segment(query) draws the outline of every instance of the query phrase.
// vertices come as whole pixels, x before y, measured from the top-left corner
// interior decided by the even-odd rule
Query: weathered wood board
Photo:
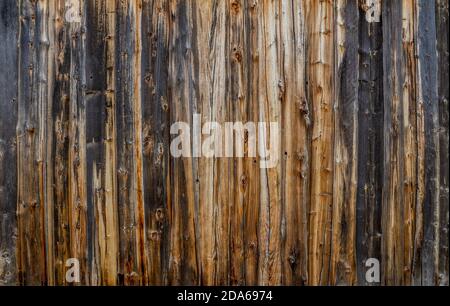
[[[0,13],[0,285],[449,285],[449,108],[449,0],[1,0]],[[242,154],[209,156],[195,153],[196,139],[192,137],[194,157],[175,157],[170,148],[176,138],[172,124],[184,121],[194,132],[198,123],[274,122],[254,140],[247,129],[243,135]],[[278,160],[272,167],[261,167],[264,155],[251,156],[252,141],[265,151],[273,136]],[[67,259],[78,259],[81,282],[73,283],[67,277]],[[381,262],[380,282],[371,282],[366,276],[372,258]]]

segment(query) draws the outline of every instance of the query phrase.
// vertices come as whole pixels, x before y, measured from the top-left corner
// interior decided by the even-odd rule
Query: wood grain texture
[[[449,273],[448,71],[448,0],[382,0],[380,10],[374,10],[366,0],[6,0],[0,2],[0,165],[0,285],[448,285]],[[214,132],[230,123],[256,123],[256,137],[248,125],[234,135],[232,157],[224,157],[229,148],[222,138],[210,138],[206,145],[217,145],[212,156],[201,155],[202,139],[190,138],[193,157],[174,157],[170,148],[179,131],[172,131],[175,122],[183,122],[194,132],[211,121]],[[381,262],[381,282],[368,282],[366,262],[373,257]],[[79,259],[80,283],[71,283],[66,276],[68,258]],[[264,155],[272,148],[280,156],[274,167],[263,168]],[[279,128],[269,124],[259,131],[258,122],[277,123]],[[75,15],[67,15],[75,7]]]
[[[0,237],[0,285],[11,285],[17,282],[16,253],[17,241],[17,221],[16,214],[17,192],[17,144],[15,127],[18,119],[18,46],[17,41],[19,33],[19,9],[14,1],[4,2],[0,5],[0,39],[3,42],[0,47],[0,64],[2,68],[2,72],[0,75],[0,88],[2,88],[2,96],[0,106],[0,114],[8,114],[0,119]]]
[[[383,95],[383,46],[382,23],[369,23],[366,18],[367,8],[365,1],[359,1],[359,47],[358,51],[359,55],[358,122],[358,148],[364,148],[358,150],[358,184],[356,210],[356,237],[357,277],[359,285],[369,285],[364,278],[367,270],[365,263],[368,258],[381,258],[381,240],[382,236],[381,223],[382,190],[383,178],[383,169],[381,165],[383,157],[383,146],[379,145],[383,140],[383,116],[384,112]]]

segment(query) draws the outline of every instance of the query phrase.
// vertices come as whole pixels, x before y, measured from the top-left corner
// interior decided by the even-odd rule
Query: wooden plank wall
[[[449,191],[448,152],[449,140],[449,29],[448,0],[402,0],[382,1],[379,10],[368,6],[379,1],[349,0],[3,0],[0,5],[0,285],[66,285],[66,259],[78,258],[83,285],[366,285],[366,260],[376,257],[381,263],[381,282],[374,285],[449,285]],[[201,122],[279,122],[280,130],[267,130],[278,135],[280,159],[275,168],[260,169],[259,158],[176,158],[170,155],[171,124],[181,121],[193,124],[194,114],[201,114]],[[79,4],[79,14],[67,14]]]

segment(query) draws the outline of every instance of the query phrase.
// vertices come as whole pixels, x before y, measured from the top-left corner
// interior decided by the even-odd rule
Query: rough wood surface
[[[66,276],[68,258],[79,259],[81,285],[448,285],[449,183],[448,161],[449,113],[448,0],[207,0],[2,0],[0,8],[0,285],[72,285]],[[236,138],[235,157],[223,157],[227,148],[221,139],[211,140],[221,144],[213,156],[200,155],[198,139],[192,139],[194,157],[173,157],[170,146],[175,137],[171,128],[175,122],[186,122],[194,133],[197,123],[216,122],[222,127],[228,122],[277,122],[279,130],[268,124],[263,134],[252,140],[248,129]],[[260,167],[263,158],[250,155],[253,141],[267,151],[270,138],[275,136],[279,160],[273,168]],[[381,282],[371,283],[366,277],[366,262],[373,257],[381,262]]]

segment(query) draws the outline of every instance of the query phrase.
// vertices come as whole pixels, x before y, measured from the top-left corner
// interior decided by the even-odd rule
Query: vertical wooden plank
[[[188,94],[193,97],[191,114],[198,113],[201,117],[203,140],[209,136],[211,140],[222,131],[217,131],[217,126],[211,126],[211,130],[207,131],[205,124],[209,122],[215,125],[222,125],[227,115],[227,85],[224,77],[227,73],[227,54],[229,43],[226,30],[227,29],[228,1],[213,1],[206,5],[201,5],[197,2],[191,2],[193,12],[192,19],[196,42],[193,59],[195,78],[198,83],[197,91]],[[198,204],[198,234],[196,238],[199,246],[199,260],[200,284],[207,285],[213,285],[218,281],[217,266],[220,257],[227,257],[227,252],[221,255],[217,249],[228,243],[228,230],[223,233],[227,235],[219,241],[219,228],[232,222],[221,223],[222,218],[227,219],[228,211],[227,207],[233,200],[229,197],[226,178],[232,179],[227,173],[228,169],[226,162],[218,161],[223,154],[224,143],[220,146],[222,139],[213,139],[212,143],[217,149],[207,146],[206,142],[201,144],[203,152],[198,160],[198,171],[197,176],[199,189],[195,199]],[[204,154],[210,148],[214,149],[210,157]],[[196,141],[193,137],[193,150],[196,145]],[[230,269],[232,271],[234,267],[231,262]],[[231,272],[231,279],[235,273]],[[191,132],[194,133],[194,125]],[[221,217],[220,212],[224,213]]]
[[[45,284],[47,280],[46,272],[44,208],[45,204],[45,193],[44,189],[45,173],[44,169],[45,155],[45,144],[47,104],[47,62],[48,42],[47,37],[48,26],[46,22],[48,5],[45,0],[38,3],[28,1],[20,1],[20,35],[19,42],[21,46],[19,56],[19,82],[17,136],[17,161],[18,189],[17,202],[18,236],[17,258],[18,262],[18,280],[20,284]]]
[[[47,234],[48,258],[49,284],[66,284],[66,261],[70,258],[75,258],[80,262],[81,283],[89,284],[89,272],[87,268],[87,225],[88,221],[86,195],[86,146],[85,125],[86,121],[84,97],[84,38],[80,21],[73,21],[66,18],[64,1],[51,2],[48,19],[52,26],[50,33],[50,51],[48,69],[50,78],[56,78],[48,86],[53,93],[52,98],[49,102],[48,118],[52,118],[54,124],[49,126],[45,136],[48,143],[47,181],[46,186],[48,193],[47,204],[48,210],[46,214],[48,223],[53,222],[50,227],[56,232]],[[83,2],[80,2],[80,11],[74,14],[80,16],[84,15]]]
[[[403,234],[403,212],[402,205],[404,198],[402,183],[403,177],[403,158],[402,154],[403,146],[402,140],[404,133],[402,122],[404,115],[401,105],[404,77],[402,63],[402,3],[399,1],[383,2],[383,38],[390,43],[384,45],[383,53],[384,57],[384,130],[384,171],[382,217],[382,228],[383,232],[382,245],[382,259],[383,265],[382,274],[386,285],[401,285],[403,280],[403,253],[404,247],[402,238]]]
[[[368,8],[365,1],[359,1],[359,94],[358,101],[359,105],[358,112],[358,185],[356,221],[356,253],[357,261],[356,265],[358,285],[366,285],[366,261],[370,258],[381,260],[381,212],[383,172],[382,162],[383,158],[383,146],[381,145],[383,137],[383,112],[384,108],[383,101],[383,52],[382,21],[369,23],[366,17]]]
[[[47,86],[47,108],[45,116],[46,126],[46,132],[45,137],[46,141],[45,156],[45,164],[44,168],[45,174],[45,179],[43,188],[45,191],[45,202],[44,206],[45,216],[45,248],[47,283],[49,285],[55,285],[55,253],[56,249],[55,238],[55,214],[54,171],[54,153],[53,149],[54,145],[54,129],[55,125],[53,121],[53,108],[55,104],[54,100],[56,72],[55,51],[57,50],[55,40],[56,10],[56,6],[54,2],[49,2],[48,7],[47,26],[48,24],[47,38],[48,42],[47,61],[47,76],[46,80]]]
[[[69,172],[68,177],[69,185],[68,191],[69,195],[68,200],[68,204],[71,257],[78,259],[80,266],[80,283],[88,283],[87,256],[87,242],[86,238],[87,222],[86,174],[86,108],[84,96],[85,96],[85,32],[81,29],[85,26],[84,1],[80,1],[80,22],[72,22],[68,25],[70,38],[70,66],[69,71],[70,75],[69,112],[69,141],[68,164]]]
[[[2,68],[2,73],[0,73],[0,88],[2,88],[2,94],[0,100],[0,285],[14,285],[17,281],[16,259],[17,227],[16,214],[17,192],[17,174],[16,165],[17,161],[16,140],[16,128],[18,116],[17,112],[18,100],[18,56],[19,18],[19,2],[13,1],[4,1],[0,6],[0,40],[2,43],[0,46],[0,65]]]
[[[397,3],[393,3],[386,6],[383,12],[384,22],[383,33],[387,41],[391,42],[391,48],[385,47],[385,64],[384,69],[389,72],[384,79],[384,106],[385,110],[384,123],[385,140],[384,145],[384,168],[385,174],[383,196],[383,245],[382,249],[385,272],[385,283],[391,285],[395,284],[400,285],[411,283],[414,236],[415,226],[413,219],[416,212],[416,193],[414,189],[416,185],[417,149],[415,141],[417,120],[416,109],[416,67],[414,38],[415,20],[415,10],[413,1],[404,1]]]
[[[94,179],[98,174],[93,172],[97,166],[101,169],[102,165],[103,153],[102,147],[105,130],[103,124],[105,117],[105,92],[106,88],[105,83],[106,76],[105,69],[106,64],[105,55],[105,40],[103,36],[105,29],[105,22],[106,16],[105,5],[99,1],[91,1],[86,3],[86,30],[86,46],[85,71],[86,89],[85,93],[86,113],[86,169],[87,177],[86,182],[87,212],[88,219],[87,228],[87,241],[88,254],[87,265],[91,275],[90,284],[95,285],[99,285],[101,281],[101,277],[99,277],[98,252],[97,241],[98,237],[97,224],[95,217],[95,198],[96,191],[94,185]]]
[[[218,40],[216,24],[221,25],[219,18],[223,15],[216,10],[220,2],[214,1],[208,2],[202,5],[195,1],[190,1],[186,10],[189,14],[187,20],[192,29],[186,51],[188,53],[185,59],[188,70],[187,77],[197,84],[192,87],[186,83],[189,87],[185,89],[189,106],[185,106],[188,111],[185,122],[189,122],[191,129],[191,135],[197,132],[203,133],[203,125],[207,122],[213,122],[216,116],[214,94],[214,89],[217,89],[216,76],[214,72],[216,63],[220,70],[224,65],[219,62],[216,49],[218,44],[225,46],[225,42]],[[192,192],[196,208],[195,209],[194,226],[198,227],[195,232],[195,241],[197,253],[198,277],[198,284],[212,285],[214,281],[215,266],[215,248],[214,207],[215,203],[214,192],[215,183],[214,170],[214,155],[203,159],[203,143],[199,140],[192,138],[192,155],[196,157],[191,163],[187,162],[188,167],[193,170],[187,170],[186,183],[189,183],[186,187],[191,187],[190,180],[195,179],[194,191],[187,190],[188,194]],[[198,114],[201,125],[200,131],[194,127],[193,116],[194,112]],[[199,150],[198,154],[193,152]]]
[[[38,80],[39,85],[37,91],[39,130],[37,155],[39,190],[39,203],[40,223],[39,233],[41,242],[38,253],[41,258],[42,267],[41,276],[41,284],[47,284],[49,279],[47,272],[47,251],[50,251],[47,242],[48,227],[46,223],[48,217],[49,203],[51,206],[51,200],[47,199],[48,194],[46,189],[47,177],[47,170],[46,166],[48,161],[48,152],[47,152],[49,140],[47,136],[49,127],[47,117],[51,112],[49,94],[48,78],[53,76],[49,72],[49,48],[50,44],[49,37],[49,7],[50,3],[47,1],[42,1],[37,4],[37,15],[41,15],[38,21],[39,27],[38,42],[39,44],[38,63],[37,71],[39,75]]]
[[[282,194],[281,201],[283,206],[282,229],[283,248],[282,261],[282,276],[281,283],[285,285],[301,285],[307,280],[301,276],[306,270],[303,264],[306,252],[302,244],[306,239],[306,233],[304,232],[302,215],[305,211],[305,176],[302,164],[307,160],[308,151],[307,146],[307,129],[309,124],[307,116],[308,105],[303,105],[306,101],[305,83],[304,78],[306,51],[304,44],[305,25],[304,4],[287,1],[282,1],[280,5],[280,41],[279,39],[281,81],[283,86],[281,94],[281,121],[282,137],[281,144],[283,149],[281,153],[282,173],[280,179]],[[301,109],[306,106],[306,111]]]
[[[96,202],[96,196],[100,191],[101,186],[94,186],[95,179],[104,168],[104,152],[103,150],[105,134],[105,125],[104,127],[106,108],[106,40],[104,34],[106,31],[106,8],[105,4],[99,1],[88,1],[86,4],[86,46],[85,71],[86,89],[85,93],[86,113],[86,168],[87,178],[86,183],[88,223],[87,224],[87,239],[88,255],[87,266],[90,271],[91,276],[90,281],[90,285],[100,285],[102,280],[100,269],[99,239],[103,239],[99,236],[98,229],[99,223],[96,217],[96,207],[100,204]]]
[[[86,108],[87,174],[87,194],[89,223],[88,228],[89,251],[87,264],[91,272],[91,285],[117,285],[118,241],[118,220],[116,172],[116,159],[115,92],[115,22],[116,6],[115,1],[96,1],[87,3],[86,12],[86,43],[85,75],[86,83]]]
[[[413,285],[422,285],[422,261],[423,251],[424,229],[424,221],[423,217],[425,189],[425,132],[424,109],[424,102],[420,99],[419,76],[418,59],[417,33],[419,26],[417,15],[417,2],[416,4],[416,32],[415,34],[416,46],[415,50],[417,71],[416,80],[416,97],[417,101],[416,103],[417,121],[416,119],[417,133],[416,139],[417,147],[417,181],[416,196],[415,219],[414,242],[414,250],[412,268],[412,281]]]
[[[391,285],[395,284],[400,285],[411,283],[412,265],[415,225],[413,221],[416,205],[416,194],[414,189],[416,185],[417,149],[415,141],[417,117],[416,112],[416,68],[414,39],[415,19],[415,10],[413,1],[406,1],[386,5],[383,15],[385,26],[383,30],[386,40],[391,43],[391,48],[385,47],[385,64],[384,69],[389,72],[384,78],[384,106],[385,110],[384,123],[385,141],[384,156],[385,160],[384,167],[385,175],[383,195],[383,246],[382,250],[385,273],[385,283]]]
[[[333,82],[334,53],[333,48],[334,34],[333,30],[334,16],[334,7],[332,1],[309,1],[308,6],[308,40],[309,44],[308,55],[308,96],[311,101],[312,109],[311,176],[311,198],[309,226],[309,246],[308,257],[309,285],[324,285],[328,283],[329,275],[331,216],[333,193],[333,147],[334,131],[332,101],[334,93]]]
[[[403,277],[402,285],[410,285],[412,281],[412,267],[414,243],[414,220],[416,201],[416,196],[415,187],[417,184],[416,180],[417,164],[417,149],[416,142],[417,118],[416,107],[417,103],[416,98],[416,62],[414,33],[415,29],[416,15],[414,1],[406,0],[402,2],[402,64],[403,80],[401,102],[403,116],[401,124],[402,125],[403,137],[401,140],[403,144],[402,154],[403,164],[403,219],[403,237],[398,237],[404,240]]]
[[[246,107],[248,99],[247,88],[248,80],[245,74],[248,63],[248,54],[244,53],[244,49],[247,45],[245,40],[247,25],[244,18],[247,3],[243,1],[229,1],[230,5],[229,10],[230,21],[229,36],[229,43],[227,51],[229,55],[229,67],[230,101],[224,100],[228,105],[229,117],[230,121],[246,123],[248,114]],[[248,182],[249,178],[247,173],[248,159],[243,159],[237,158],[232,160],[232,169],[228,172],[223,171],[223,175],[233,180],[228,186],[227,193],[230,197],[229,201],[231,202],[229,215],[230,221],[229,253],[230,269],[230,285],[242,285],[246,283],[245,275],[246,269],[243,261],[237,258],[245,258],[245,252],[246,234],[244,230],[245,219],[245,209],[248,204]],[[237,135],[233,143],[242,142]]]
[[[229,263],[236,256],[243,258],[243,242],[237,235],[235,239],[230,237],[231,227],[234,219],[237,222],[233,225],[239,225],[239,231],[241,235],[244,205],[237,188],[237,184],[242,184],[243,174],[243,159],[237,161],[226,157],[225,153],[226,139],[214,143],[222,147],[214,158],[212,171],[213,179],[213,201],[210,203],[212,207],[213,235],[212,239],[213,243],[212,253],[209,254],[214,267],[209,276],[203,277],[211,280],[203,284],[222,285],[229,284],[228,266],[237,267]],[[211,48],[210,52],[211,56],[210,70],[207,75],[212,82],[211,87],[211,93],[209,102],[213,106],[211,110],[211,119],[222,126],[222,137],[225,137],[225,123],[231,121],[241,121],[237,112],[233,118],[233,104],[236,112],[240,101],[233,99],[231,95],[231,73],[232,49],[240,47],[232,44],[232,36],[240,34],[230,31],[232,14],[239,14],[240,9],[236,6],[236,2],[224,1],[217,1],[213,6],[213,15],[209,40]],[[240,268],[234,280],[238,283],[244,283],[244,269]],[[229,250],[232,243],[236,243],[237,247],[235,252]],[[232,212],[233,203],[236,210]],[[199,88],[199,93],[202,94],[202,88]],[[203,75],[199,74],[199,79]],[[203,101],[208,103],[208,99]],[[205,108],[201,108],[203,113]]]
[[[330,271],[330,284],[337,285],[353,285],[356,281],[356,267],[355,248],[356,228],[355,224],[356,218],[357,164],[358,141],[357,143],[358,127],[358,83],[359,79],[358,44],[358,1],[338,1],[336,5],[335,28],[335,95],[335,103],[334,107],[335,117],[334,163],[333,198],[332,257]]]
[[[106,78],[106,107],[105,150],[105,162],[104,191],[105,227],[105,234],[101,239],[105,239],[105,244],[106,250],[104,260],[106,267],[103,271],[106,273],[104,283],[109,285],[116,284],[118,280],[119,262],[119,226],[118,199],[119,187],[117,178],[120,173],[117,168],[117,155],[118,148],[117,125],[118,116],[116,90],[116,72],[118,69],[118,51],[116,51],[116,43],[121,39],[117,37],[117,2],[113,0],[109,0],[106,3]]]
[[[297,133],[297,137],[292,140],[295,144],[296,152],[296,158],[300,163],[296,169],[298,172],[294,174],[299,176],[300,181],[295,192],[299,207],[297,213],[297,224],[293,226],[298,227],[298,239],[299,250],[298,254],[299,260],[298,267],[300,279],[299,283],[303,285],[308,284],[308,226],[310,198],[310,174],[311,149],[310,144],[312,135],[311,122],[311,101],[308,97],[307,92],[307,60],[308,56],[307,52],[307,14],[305,2],[293,2],[294,12],[294,29],[296,37],[296,43],[294,56],[297,60],[294,69],[296,92],[295,96],[296,102],[296,108],[300,114],[301,121],[298,127],[294,125],[292,132]],[[292,260],[290,256],[289,261],[292,266]]]
[[[440,237],[439,244],[439,257],[438,280],[437,284],[445,286],[449,285],[449,213],[449,165],[448,161],[449,151],[449,74],[449,0],[438,0],[436,3],[436,35],[438,62],[438,87],[439,109],[439,130],[440,134],[439,138],[440,168],[439,179],[440,189],[439,210],[440,218],[439,222],[440,224],[439,233]]]
[[[141,85],[142,68],[141,64],[142,50],[142,0],[131,1],[130,12],[134,22],[132,26],[135,31],[132,31],[134,35],[133,40],[134,48],[132,65],[133,91],[132,99],[133,101],[133,119],[134,141],[134,154],[133,158],[135,162],[133,170],[135,174],[133,181],[133,189],[136,193],[133,200],[136,204],[135,216],[137,223],[137,247],[138,251],[137,256],[139,269],[138,272],[141,279],[140,284],[147,284],[148,272],[147,267],[147,263],[145,259],[146,253],[145,216],[144,207],[143,182],[143,177],[142,138],[142,98]]]
[[[268,285],[270,275],[268,270],[270,255],[269,256],[270,230],[270,205],[268,197],[267,174],[266,169],[259,168],[259,180],[258,190],[260,194],[259,203],[258,238],[259,244],[258,255],[258,283],[261,284]],[[265,105],[268,99],[267,94],[267,83],[265,70],[267,61],[266,57],[265,28],[267,27],[264,15],[267,8],[267,1],[262,1],[258,3],[257,19],[258,17],[258,38],[257,42],[258,58],[258,88],[259,88],[257,100],[258,106],[258,122],[264,121],[264,113],[267,112]],[[258,135],[258,146],[265,141]],[[274,33],[275,29],[269,29]],[[271,71],[271,73],[278,73],[275,71]]]
[[[259,283],[266,285],[281,285],[282,263],[282,213],[280,180],[281,176],[281,132],[280,124],[281,116],[281,101],[284,90],[284,84],[280,74],[280,44],[280,25],[279,20],[280,10],[279,3],[273,2],[261,2],[260,17],[261,22],[259,30],[260,38],[259,44],[261,52],[259,62],[260,68],[259,84],[260,88],[259,97],[259,122],[263,123],[263,128],[260,124],[258,131],[258,147],[264,149],[260,152],[260,189],[261,195],[260,212],[260,244]],[[277,156],[269,156],[267,151],[270,147],[271,153]],[[277,124],[277,129],[272,128],[271,122]],[[274,157],[271,163],[264,161]],[[277,142],[273,143],[274,138]]]
[[[134,285],[139,284],[141,275],[141,266],[139,266],[137,242],[137,234],[138,221],[135,214],[136,208],[135,196],[133,167],[134,163],[133,154],[134,143],[133,110],[133,78],[132,74],[133,44],[133,36],[135,30],[130,20],[130,1],[124,1],[120,2],[116,2],[116,29],[114,37],[116,50],[115,57],[115,72],[117,80],[117,85],[115,89],[116,97],[117,141],[117,176],[118,194],[119,232],[119,248],[120,252],[118,270],[120,277],[119,284]]]
[[[421,261],[422,274],[421,285],[433,285],[438,283],[439,249],[439,221],[440,217],[439,202],[439,174],[440,168],[439,135],[439,118],[438,83],[437,77],[438,73],[438,64],[436,48],[436,40],[428,37],[435,37],[436,33],[436,25],[435,18],[436,2],[433,0],[427,1],[420,0],[416,3],[417,11],[417,46],[418,68],[418,97],[419,103],[423,108],[424,140],[424,190],[422,208],[423,206],[423,241]]]
[[[66,26],[64,1],[55,1],[53,8],[55,16],[53,34],[55,43],[54,58],[51,60],[54,62],[55,78],[53,97],[52,114],[51,118],[54,123],[52,134],[53,134],[52,150],[53,162],[53,203],[54,207],[53,211],[54,241],[55,246],[54,253],[54,283],[57,285],[65,284],[65,261],[71,257],[70,248],[69,213],[68,207],[69,189],[68,185],[69,169],[67,162],[69,147],[69,124],[70,120],[69,115],[70,95],[70,48],[68,27]]]
[[[141,39],[142,13],[142,2],[138,0],[123,1],[117,6],[118,13],[116,43],[118,50],[116,54],[116,73],[120,81],[117,89],[117,109],[118,169],[119,198],[120,246],[120,271],[123,275],[125,284],[147,284],[147,262],[144,257],[146,253],[145,216],[144,207],[142,149],[142,124],[141,67],[142,43]]]
[[[261,196],[259,188],[260,182],[260,169],[259,165],[260,161],[258,157],[254,157],[249,160],[247,181],[248,189],[248,198],[244,207],[244,245],[245,285],[254,285],[258,284],[259,258],[261,247],[259,236],[259,225]],[[247,48],[245,48],[247,55],[243,57],[244,63],[246,56],[248,65],[246,76],[248,84],[246,95],[248,96],[248,106],[246,118],[243,113],[241,118],[245,118],[250,122],[259,122],[259,106],[260,58],[259,40],[260,38],[259,29],[260,25],[259,12],[259,1],[246,2],[246,21],[248,32],[246,39]]]
[[[151,1],[143,3],[142,28],[142,97],[143,143],[144,190],[146,214],[146,229],[148,249],[147,258],[149,270],[149,285],[163,285],[167,280],[167,242],[168,237],[167,220],[167,195],[168,163],[170,156],[170,134],[168,94],[168,72],[169,12],[168,1]]]
[[[168,203],[168,222],[170,230],[169,257],[169,276],[168,283],[172,285],[189,284],[199,284],[199,271],[198,252],[200,246],[196,240],[197,236],[195,227],[198,223],[200,216],[195,213],[196,207],[195,189],[196,175],[194,167],[195,161],[189,158],[176,158],[172,156],[170,162],[170,187],[167,194],[172,194]],[[190,1],[172,1],[170,5],[170,29],[171,33],[169,45],[169,97],[170,123],[184,122],[191,126],[192,120],[191,116],[196,110],[196,96],[193,91],[195,87],[194,78],[201,70],[195,70],[193,66],[194,57],[192,51],[196,50],[197,34],[196,29],[193,25],[193,13],[195,9],[195,3]],[[171,141],[176,137],[172,135]],[[204,9],[207,9],[206,3]]]

